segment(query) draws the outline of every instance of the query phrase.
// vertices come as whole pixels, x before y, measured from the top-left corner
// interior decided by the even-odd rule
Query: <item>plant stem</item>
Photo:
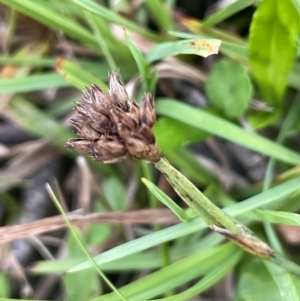
[[[166,158],[162,157],[159,162],[153,163],[155,167],[163,173],[170,184],[186,204],[194,210],[204,221],[211,229],[229,239],[247,251],[262,258],[270,260],[274,258],[274,251],[265,243],[257,237],[245,226],[241,224],[228,215],[215,205],[200,191],[183,175],[168,162]]]

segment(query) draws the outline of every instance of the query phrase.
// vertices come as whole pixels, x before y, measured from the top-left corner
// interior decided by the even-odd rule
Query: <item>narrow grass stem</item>
[[[239,226],[228,215],[215,205],[200,191],[183,175],[177,170],[168,162],[166,158],[163,158],[158,162],[153,165],[164,174],[169,182],[182,199],[186,202],[189,207],[193,208],[198,215],[205,221],[210,228],[213,228],[213,226],[217,226],[225,228],[229,230],[235,234],[239,236],[242,232]]]
[[[101,270],[93,258],[86,249],[84,245],[81,241],[69,220],[58,200],[55,195],[49,183],[46,183],[46,189],[48,192],[50,197],[56,206],[58,210],[62,215],[72,234],[83,251],[88,258],[93,264],[95,268],[100,276],[105,282],[123,301],[127,301],[127,300],[118,290],[111,282]]]
[[[265,259],[270,260],[273,258],[273,250],[265,243],[253,234],[248,228],[234,220],[233,218],[228,215],[215,205],[200,191],[183,175],[170,164],[163,156],[160,161],[154,163],[154,166],[164,174],[171,185],[186,204],[196,212],[212,230],[226,237],[247,251],[255,255]]]

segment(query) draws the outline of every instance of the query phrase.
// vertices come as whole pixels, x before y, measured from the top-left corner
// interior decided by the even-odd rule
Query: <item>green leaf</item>
[[[297,10],[298,14],[300,15],[300,2],[297,0],[292,0],[292,1],[294,5]]]
[[[245,44],[241,45],[236,43],[222,41],[222,44],[220,48],[220,52],[225,55],[229,58],[233,59],[240,62],[241,63],[245,66],[248,66],[248,50]]]
[[[297,52],[297,39],[299,32],[299,15],[294,5],[291,0],[265,0],[262,1],[253,18],[250,30],[249,55],[251,71],[263,98],[270,104],[277,106],[281,103],[283,96],[287,86],[288,78],[290,72]]]
[[[231,58],[240,62],[247,66],[248,64],[248,51],[246,43],[243,41],[234,41],[228,42],[222,35],[223,41],[222,39],[222,43],[220,46],[220,52]],[[168,31],[168,34],[175,37],[185,39],[190,39],[209,38],[213,39],[221,37],[219,35],[213,32],[211,33],[213,34],[204,34],[206,35],[201,34],[197,35],[183,32],[172,31]]]
[[[257,111],[250,111],[250,110],[246,113],[246,117],[252,128],[257,130],[262,129],[268,126],[269,125],[273,124],[277,121],[280,116],[280,112],[276,110],[276,111],[271,112]]]
[[[169,150],[174,149],[193,142],[200,141],[208,137],[209,134],[196,128],[179,121],[175,119],[171,118],[162,117],[155,123],[154,128],[154,132],[156,139],[157,143],[162,150]]]
[[[218,10],[214,13],[208,17],[203,20],[202,24],[205,26],[213,26],[221,22],[235,14],[248,7],[254,4],[258,0],[237,0],[222,8]]]
[[[157,100],[156,108],[158,113],[175,119],[197,128],[218,136],[230,141],[241,145],[245,147],[277,159],[284,162],[296,165],[300,163],[300,155],[297,153],[261,136],[252,132],[249,132],[227,121],[202,110],[190,106],[170,99],[164,99],[162,98]]]
[[[221,42],[220,40],[212,39],[188,39],[172,42],[167,42],[158,44],[152,48],[150,50],[147,54],[147,61],[151,62],[165,58],[171,56],[175,56],[181,54],[192,54],[201,56],[206,57],[210,55],[218,53]]]
[[[242,270],[238,283],[236,296],[235,300],[250,300],[261,301],[270,300],[275,301],[294,300],[292,301],[300,300],[300,282],[298,277],[290,275],[283,270],[273,266],[276,270],[267,269],[263,261],[255,259],[250,261]],[[266,262],[266,264],[271,265],[271,263]]]
[[[209,98],[214,105],[221,110],[229,117],[238,117],[242,115],[246,109],[252,97],[252,93],[253,91],[251,81],[245,68],[241,64],[236,61],[228,59],[221,59],[213,67],[207,79],[205,89],[206,87],[206,92]]]

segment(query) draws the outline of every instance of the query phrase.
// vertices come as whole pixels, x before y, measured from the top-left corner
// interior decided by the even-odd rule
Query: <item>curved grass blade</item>
[[[77,234],[75,230],[69,220],[67,216],[55,195],[49,183],[46,183],[46,189],[50,197],[60,213],[63,217],[71,232],[80,248],[81,248],[83,252],[88,258],[92,263],[94,267],[103,280],[111,289],[113,291],[117,294],[120,299],[126,301],[125,297],[118,290],[107,277],[100,269],[97,265],[93,258],[89,253]]]
[[[252,132],[248,132],[229,122],[202,110],[187,105],[174,100],[161,98],[162,99],[157,99],[156,109],[158,113],[178,120],[215,135],[253,150],[275,158],[281,161],[295,165],[300,164],[300,154],[288,149]]]
[[[202,21],[203,26],[213,26],[221,22],[235,14],[246,8],[251,5],[259,1],[255,0],[237,0],[239,1],[235,1],[223,8],[214,13]]]
[[[238,251],[233,244],[224,244],[217,247],[192,255],[173,263],[168,266],[150,274],[132,283],[121,288],[120,292],[132,301],[137,301],[148,300],[153,297],[157,296],[169,290],[179,286],[196,277],[207,274],[214,268],[218,267],[222,262],[235,255]],[[112,293],[93,299],[93,301],[118,301],[121,299],[116,294]]]
[[[81,90],[83,90],[87,87],[92,83],[96,83],[99,87],[105,91],[108,89],[106,84],[97,77],[94,75],[84,70],[81,66],[70,61],[62,58],[58,58],[56,64],[56,68],[59,73],[69,82],[76,87]]]
[[[42,57],[44,58],[29,56],[31,57],[19,57],[15,55],[0,55],[0,65],[17,65],[26,66],[49,67],[53,67],[55,63],[56,58],[48,58]]]
[[[190,221],[191,219],[185,211],[179,206],[169,197],[161,190],[155,185],[151,182],[144,178],[142,178],[142,181],[155,197],[159,199],[163,204],[173,211],[174,214],[177,215],[180,220],[184,222]]]
[[[164,31],[172,29],[174,25],[173,22],[172,11],[163,1],[159,0],[145,0],[144,2],[146,6],[150,12],[153,18],[160,29],[160,30]]]
[[[12,118],[22,126],[22,128],[33,134],[46,139],[50,139],[53,144],[62,151],[71,154],[64,146],[66,141],[72,134],[71,130],[61,124],[36,107],[31,103],[20,97],[14,97],[8,104],[8,105],[5,109],[11,118]]]
[[[198,55],[204,57],[214,54],[218,53],[221,42],[220,40],[212,39],[201,39],[189,39],[172,42],[167,42],[158,44],[151,49],[147,54],[147,58],[148,62],[152,62],[158,60],[171,56],[175,56],[181,54],[191,54]]]
[[[239,261],[243,252],[237,250],[236,252],[226,259],[219,265],[214,269],[206,275],[196,284],[185,291],[174,296],[159,299],[151,300],[152,301],[181,301],[190,300],[191,298],[196,296],[208,289],[218,282],[230,272],[233,268]]]
[[[15,0],[0,0],[0,2],[33,19],[48,27],[58,31],[61,31],[65,34],[81,42],[94,48],[97,46],[97,43],[94,36],[88,31],[81,26],[76,22],[72,20],[65,16],[63,17],[56,11],[52,9],[48,5],[44,5],[40,2],[28,0],[21,0],[23,1]]]
[[[251,218],[252,219],[270,223],[280,224],[287,225],[300,226],[300,218],[299,214],[295,213],[279,211],[257,209],[247,214],[247,218]]]
[[[49,88],[57,88],[68,87],[71,85],[55,72],[49,72],[47,73],[28,75],[25,77],[16,77],[5,79],[1,79],[0,84],[0,94],[9,93],[23,93],[33,91],[43,90]]]
[[[178,224],[158,232],[153,233],[116,247],[101,254],[95,257],[96,262],[100,265],[104,263],[119,259],[136,253],[160,244],[201,230],[206,228],[206,226],[200,218],[194,218],[191,222]],[[298,177],[279,185],[248,199],[225,208],[224,211],[234,217],[248,212],[255,209],[265,206],[267,207],[278,201],[283,199],[300,188],[300,177]],[[88,268],[90,268],[90,262],[84,262],[70,269],[70,272]]]
[[[150,70],[150,65],[147,61],[144,56],[134,43],[132,41],[126,29],[124,31],[126,42],[131,52],[138,67],[140,76],[142,81],[143,91],[153,92],[157,79],[156,73]]]
[[[89,11],[95,14],[96,15],[101,17],[113,23],[118,24],[124,27],[129,30],[142,34],[143,36],[153,40],[158,41],[160,40],[159,36],[149,31],[135,23],[128,20],[109,9],[90,0],[70,0],[73,2],[84,9]]]

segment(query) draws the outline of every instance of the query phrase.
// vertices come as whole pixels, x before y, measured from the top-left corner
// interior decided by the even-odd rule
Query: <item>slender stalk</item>
[[[177,170],[163,157],[153,165],[164,174],[171,185],[186,204],[194,210],[204,221],[211,229],[229,239],[247,251],[255,255],[265,259],[270,260],[273,258],[274,252],[271,248],[252,233],[252,231],[232,218],[215,205],[200,191],[183,175]]]
[[[114,292],[119,296],[121,300],[126,301],[128,301],[113,284],[102,271],[98,266],[94,259],[89,253],[84,245],[78,236],[74,228],[69,220],[60,203],[56,197],[49,183],[45,183],[47,184],[45,186],[48,192],[50,197],[56,206],[58,210],[62,215],[72,234],[76,240],[78,244],[89,260],[92,262],[94,267],[97,271],[100,276],[104,281],[111,289]]]
[[[225,228],[229,230],[239,236],[242,232],[239,226],[228,215],[215,205],[200,191],[183,175],[177,170],[168,162],[166,158],[162,157],[162,159],[153,165],[164,174],[169,182],[179,195],[187,204],[189,207],[193,208],[198,215],[205,221],[210,228],[213,228],[213,226],[217,226]]]

